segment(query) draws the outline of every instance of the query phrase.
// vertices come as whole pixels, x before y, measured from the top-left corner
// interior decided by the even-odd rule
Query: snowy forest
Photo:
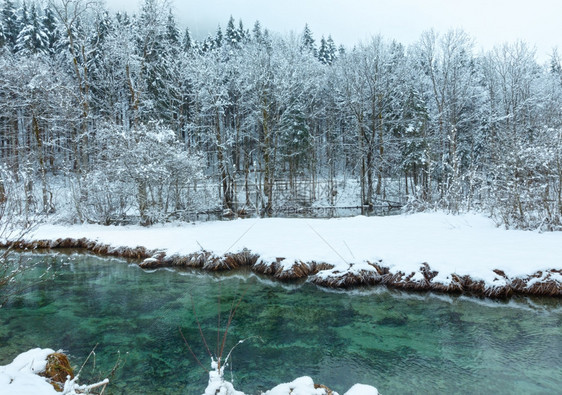
[[[537,62],[532,44],[519,41],[499,46],[487,52],[477,52],[473,38],[461,30],[423,33],[416,43],[407,47],[389,38],[376,36],[351,48],[340,46],[330,37],[316,37],[307,25],[301,33],[282,36],[256,22],[248,26],[232,18],[204,40],[195,40],[187,28],[180,29],[168,4],[157,0],[144,0],[138,15],[110,12],[99,2],[87,0],[53,0],[46,2],[1,0],[0,11],[0,203],[21,216],[44,215],[54,221],[112,224],[134,220],[144,224],[189,219],[199,212],[272,215],[280,208],[325,207],[360,207],[365,211],[381,205],[395,204],[409,210],[439,209],[455,213],[471,210],[485,211],[504,226],[527,229],[562,230],[562,65],[555,49],[545,64]]]

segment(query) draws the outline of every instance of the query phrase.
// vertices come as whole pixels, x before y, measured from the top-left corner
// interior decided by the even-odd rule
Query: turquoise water
[[[216,349],[219,300],[223,328],[231,306],[243,295],[228,335],[225,351],[242,339],[252,337],[232,351],[232,363],[226,375],[238,389],[252,395],[305,374],[343,394],[352,384],[359,382],[376,386],[384,394],[450,394],[454,393],[525,394],[558,394],[562,385],[562,305],[561,299],[519,298],[508,302],[430,294],[411,294],[379,288],[345,293],[327,291],[308,284],[288,285],[270,281],[248,273],[220,275],[162,270],[147,272],[123,260],[102,258],[79,254],[27,255],[26,258],[53,264],[56,277],[28,289],[0,311],[0,364],[7,364],[20,352],[35,347],[65,349],[75,365],[81,365],[95,346],[95,357],[89,359],[81,375],[83,382],[107,375],[119,358],[124,365],[117,370],[108,389],[110,394],[201,394],[207,383],[207,375],[190,354],[179,332],[180,327],[198,358],[207,366],[210,362],[194,317],[195,310],[210,349]]]

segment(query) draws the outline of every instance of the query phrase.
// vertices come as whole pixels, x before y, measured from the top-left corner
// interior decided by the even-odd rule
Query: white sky
[[[307,22],[317,41],[324,35],[331,34],[336,43],[351,46],[379,33],[388,39],[394,39],[406,45],[416,42],[423,31],[433,28],[438,32],[445,32],[451,28],[462,28],[476,40],[477,48],[491,49],[494,45],[522,39],[537,47],[537,58],[541,61],[547,60],[554,47],[562,47],[562,0],[341,0],[171,0],[176,19],[181,27],[188,26],[196,38],[203,38],[216,31],[218,24],[224,28],[231,14],[237,21],[241,18],[246,28],[251,28],[256,20],[271,31],[283,33],[293,32],[301,33]],[[105,0],[111,10],[137,11],[142,0]]]

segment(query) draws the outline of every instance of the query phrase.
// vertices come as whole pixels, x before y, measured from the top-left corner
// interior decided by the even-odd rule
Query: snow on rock
[[[56,352],[51,349],[46,349],[34,348],[19,355],[9,364],[4,366],[0,366],[0,394],[29,395],[56,395],[61,393],[56,391],[46,378],[38,375],[46,370],[48,356]],[[89,385],[78,385],[78,375],[71,379],[67,379],[61,394],[74,395],[88,393],[95,388],[103,387],[108,384],[109,380],[107,379],[97,383]]]
[[[34,348],[19,355],[9,364],[4,366],[0,366],[0,394],[37,395],[43,395],[58,394],[45,378],[37,375],[45,370],[48,355],[55,352],[51,349],[46,349]]]
[[[263,394],[266,395],[325,395],[327,391],[323,388],[315,388],[312,378],[306,376],[302,376],[289,383],[280,384],[268,391]]]
[[[328,390],[324,385],[316,385],[311,377],[303,376],[289,383],[283,383],[276,386],[270,390],[262,394],[265,395],[338,395],[338,393],[333,391]],[[245,393],[236,390],[232,384],[224,379],[223,374],[224,370],[224,366],[219,369],[217,362],[213,360],[211,365],[212,369],[209,373],[209,380],[208,385],[203,395],[245,395]],[[377,389],[371,386],[360,384],[356,384],[344,395],[379,395]]]
[[[379,395],[379,394],[378,390],[374,387],[368,385],[360,384],[356,384],[350,388],[344,395]]]
[[[45,378],[37,375],[45,371],[48,356],[55,350],[35,348],[18,355],[10,364],[0,367],[0,394],[35,395],[54,395],[59,394]],[[305,376],[296,379],[289,383],[283,383],[266,392],[267,395],[327,395],[325,386],[315,386],[312,378]],[[209,381],[203,395],[246,395],[242,392],[235,390],[232,384],[223,378],[224,367],[218,368],[218,364],[213,360],[212,369],[209,373]],[[64,386],[63,394],[75,395],[81,393],[88,393],[92,389],[103,386],[109,383],[107,379],[92,385],[78,385],[76,381],[78,376],[72,380],[67,380]],[[376,388],[361,384],[356,384],[344,395],[378,395]]]

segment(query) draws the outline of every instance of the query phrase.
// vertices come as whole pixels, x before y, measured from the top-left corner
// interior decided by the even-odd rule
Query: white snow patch
[[[34,348],[19,355],[9,364],[4,366],[0,366],[0,394],[29,395],[56,395],[61,393],[56,391],[46,378],[40,376],[37,374],[44,372],[47,364],[47,356],[55,352],[53,349],[46,349]],[[100,382],[90,385],[78,385],[78,375],[72,379],[65,382],[62,394],[73,395],[88,393],[92,389],[105,386],[109,381],[106,379]]]
[[[263,394],[266,395],[325,395],[326,391],[322,388],[315,389],[313,380],[309,377],[303,376],[289,383],[280,384],[268,391]]]
[[[378,390],[374,387],[368,385],[360,384],[356,384],[350,388],[344,395],[379,395],[379,394]]]
[[[125,226],[79,225],[74,226],[42,225],[26,238],[31,240],[73,237],[77,239],[83,237],[116,247],[132,247],[143,246],[149,249],[166,251],[167,255],[187,255],[203,249],[221,257],[225,252],[237,252],[246,248],[256,254],[265,262],[277,262],[279,257],[284,270],[290,270],[295,261],[310,262],[324,262],[334,265],[334,270],[318,274],[325,276],[348,272],[351,263],[353,269],[366,268],[365,262],[383,261],[378,263],[394,272],[412,273],[418,272],[422,263],[427,262],[431,269],[440,273],[433,281],[448,284],[451,272],[461,276],[470,275],[474,281],[482,280],[489,286],[498,285],[496,269],[504,271],[509,278],[525,277],[539,271],[562,268],[562,232],[541,233],[534,231],[508,230],[497,228],[492,220],[479,214],[450,215],[444,213],[434,212],[384,217],[363,217],[328,219],[245,219],[188,224],[172,224],[149,227]]]
[[[37,375],[45,370],[48,355],[55,352],[51,349],[46,349],[34,348],[19,355],[9,364],[4,366],[0,366],[0,394],[7,394],[30,395],[41,395],[58,394],[44,378]]]

